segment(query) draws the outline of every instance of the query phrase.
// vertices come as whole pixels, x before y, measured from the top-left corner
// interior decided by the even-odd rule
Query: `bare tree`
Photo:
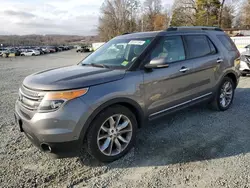
[[[135,17],[136,15],[135,13],[137,8],[139,4],[139,0],[105,0],[101,9],[101,15],[99,19],[99,29],[98,27],[100,38],[105,41],[109,40],[114,37],[121,34],[129,32],[132,32],[136,30],[136,21]]]
[[[172,13],[171,26],[191,26],[196,24],[196,22],[195,15],[197,11],[196,4],[195,0],[175,0],[172,9]]]
[[[141,16],[141,22],[139,22],[141,27],[141,31],[149,31],[162,30],[167,28],[170,20],[169,15],[167,9],[164,9],[163,5],[162,7],[162,3],[161,0],[145,0],[144,4],[143,5],[143,13]]]
[[[218,22],[219,27],[223,26],[222,25],[222,16],[224,8],[225,0],[221,0],[220,9],[219,11]]]
[[[234,6],[232,5],[225,5],[223,8],[222,16],[221,19],[221,23],[220,27],[225,28],[232,28],[233,22],[234,17],[235,19],[234,12]]]
[[[249,29],[250,27],[250,19],[249,15],[250,5],[250,0],[246,0],[242,7],[240,18],[241,20],[241,27],[243,27]]]

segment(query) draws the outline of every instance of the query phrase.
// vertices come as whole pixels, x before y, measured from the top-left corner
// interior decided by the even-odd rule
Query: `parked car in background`
[[[214,110],[224,111],[230,108],[234,98],[234,92],[238,84],[240,75],[240,54],[231,39],[220,28],[206,27],[180,27],[178,28],[170,28],[166,31],[134,33],[116,37],[108,42],[77,65],[57,68],[39,72],[25,78],[19,91],[19,96],[15,105],[15,118],[20,130],[41,150],[59,157],[77,155],[81,152],[84,145],[89,153],[97,159],[104,162],[110,162],[118,159],[125,155],[135,144],[137,129],[143,126],[146,122],[195,104],[207,102]]]
[[[14,54],[16,56],[20,56],[21,52],[18,50],[14,48],[10,48],[12,49],[8,49],[7,52],[10,54]]]
[[[21,52],[17,49],[14,49],[10,50],[10,53],[15,53],[16,56],[20,56]]]
[[[57,47],[58,51],[59,52],[63,51],[63,49],[59,47]]]
[[[78,47],[76,51],[77,53],[82,52],[80,53],[85,52],[91,52],[92,50],[92,46],[90,45],[84,45],[79,47]]]
[[[240,69],[242,77],[243,76],[247,76],[245,75],[250,74],[250,50],[248,50],[244,52],[241,54],[240,65]]]
[[[50,53],[55,53],[56,52],[55,48],[51,47],[47,47],[47,49],[48,49]]]
[[[69,46],[60,46],[65,50],[70,50]]]
[[[36,50],[29,49],[29,50],[23,52],[22,51],[20,55],[23,56],[36,56],[40,55],[40,51]]]
[[[58,48],[62,49],[62,51],[65,51],[66,50],[65,46],[59,46]]]
[[[42,49],[41,47],[35,47],[34,50],[36,50],[40,52],[40,55],[46,54],[45,53]]]
[[[44,53],[45,54],[50,53],[50,50],[46,47],[41,47],[41,48]]]
[[[59,46],[58,49],[61,49],[59,50],[64,51],[65,50],[63,46]]]
[[[0,56],[1,56],[5,53],[7,53],[8,49],[4,48],[0,48]]]

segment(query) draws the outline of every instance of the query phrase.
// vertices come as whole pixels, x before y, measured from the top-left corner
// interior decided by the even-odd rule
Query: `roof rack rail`
[[[197,26],[184,26],[182,27],[171,27],[166,30],[167,31],[178,31],[193,30],[210,30],[219,31],[223,31],[223,30],[217,27],[213,27]]]

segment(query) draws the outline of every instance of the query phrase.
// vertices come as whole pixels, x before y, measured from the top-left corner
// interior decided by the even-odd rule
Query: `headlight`
[[[42,112],[54,111],[58,109],[68,101],[76,98],[82,96],[88,92],[88,88],[85,88],[83,89],[67,91],[49,92],[47,93],[46,94],[40,104],[38,109],[41,113]]]

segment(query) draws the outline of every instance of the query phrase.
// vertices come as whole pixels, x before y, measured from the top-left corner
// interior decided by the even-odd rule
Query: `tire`
[[[224,111],[230,108],[230,107],[232,103],[234,98],[235,84],[232,80],[232,79],[228,77],[224,77],[218,89],[217,90],[212,102],[211,101],[210,108],[217,111]],[[231,97],[230,102],[226,102],[227,105],[225,106],[224,107],[222,103],[221,102],[221,95],[223,95],[222,90],[224,86],[226,83],[230,83],[230,84],[232,88],[232,94],[230,95]],[[227,96],[229,95],[224,95]]]
[[[242,73],[241,76],[244,77],[248,75],[246,73]]]
[[[33,56],[35,56],[34,52],[32,55]]]
[[[21,54],[21,56],[24,56],[24,54]]]
[[[98,160],[102,162],[111,162],[116,160],[120,158],[126,154],[134,145],[135,141],[137,126],[137,122],[135,117],[133,113],[127,108],[123,106],[119,105],[115,105],[108,108],[103,111],[99,114],[97,116],[92,123],[90,128],[87,134],[86,143],[88,153]],[[131,132],[120,134],[120,137],[118,131],[116,136],[107,136],[110,138],[106,138],[98,140],[98,138],[102,137],[102,135],[107,135],[112,134],[112,130],[108,128],[110,124],[109,118],[113,116],[113,119],[117,121],[121,114],[120,123],[122,123],[114,127],[121,127],[128,119],[129,124],[124,128],[120,130],[124,132],[127,131],[132,130]],[[128,143],[120,141],[121,135],[122,137],[126,136],[127,142]],[[109,144],[107,148],[103,144],[109,139]],[[106,131],[100,128],[103,126],[105,126]],[[121,145],[118,147],[117,139]],[[102,152],[100,148],[106,148]],[[107,131],[110,134],[106,134]],[[111,147],[111,143],[112,144],[113,147]],[[120,153],[118,148],[120,148]],[[113,145],[112,143],[113,139]]]

